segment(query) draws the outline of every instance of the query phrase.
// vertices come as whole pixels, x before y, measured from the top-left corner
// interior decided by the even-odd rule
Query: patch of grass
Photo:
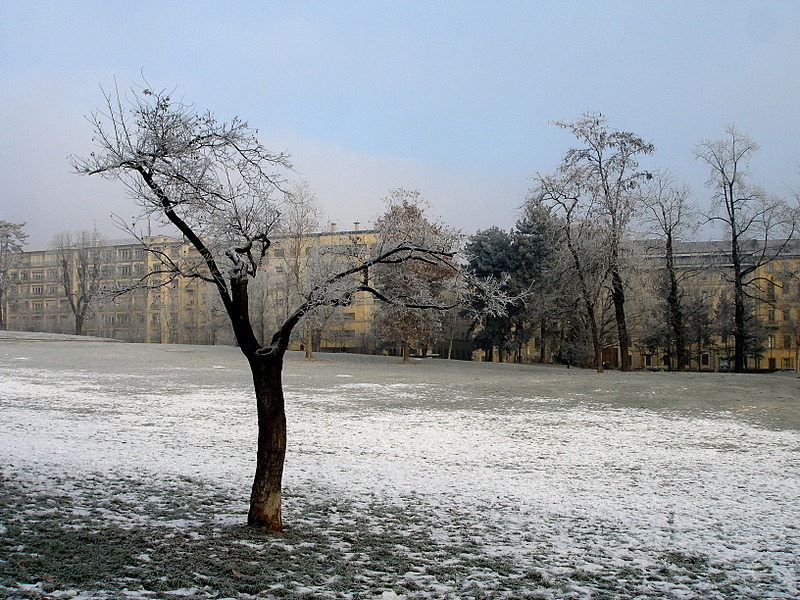
[[[592,589],[592,598],[657,598],[666,585],[686,587],[698,581],[706,591],[736,590],[741,575],[710,568],[706,556],[676,551],[665,552],[647,568],[632,563],[613,567],[598,553],[592,560],[604,563],[603,569],[591,570],[565,565],[543,544],[521,553],[503,531],[490,527],[480,515],[461,514],[457,520],[413,497],[403,506],[361,497],[357,502],[315,491],[316,503],[298,490],[287,490],[286,499],[293,512],[284,534],[275,535],[241,525],[221,525],[219,515],[236,503],[226,492],[200,480],[185,478],[143,480],[94,476],[78,481],[56,478],[33,485],[13,476],[0,478],[0,595],[35,598],[52,597],[60,590],[101,591],[119,597],[126,590],[144,590],[150,598],[174,598],[174,590],[194,590],[194,597],[373,599],[388,591],[407,598],[461,598],[465,599],[583,597],[578,590]],[[572,523],[585,536],[587,522]],[[599,522],[591,525],[599,531],[612,528]],[[20,589],[20,585],[37,585],[36,589]]]

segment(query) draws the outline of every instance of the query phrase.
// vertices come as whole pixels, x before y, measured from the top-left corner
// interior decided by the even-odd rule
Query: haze
[[[694,188],[696,200],[707,205],[706,170],[692,158],[692,148],[701,138],[722,138],[725,123],[735,122],[762,146],[752,165],[753,177],[769,191],[786,197],[800,189],[800,110],[800,2],[787,1],[535,2],[257,2],[120,2],[0,0],[0,133],[2,140],[0,219],[27,223],[31,249],[45,248],[58,230],[97,227],[112,237],[123,236],[112,226],[111,213],[130,219],[136,212],[122,185],[70,174],[67,156],[92,152],[91,129],[84,117],[103,103],[101,90],[145,85],[167,90],[226,121],[237,114],[257,129],[267,148],[290,151],[298,174],[308,178],[330,220],[348,228],[356,220],[367,226],[383,208],[381,199],[396,186],[419,190],[442,220],[469,233],[495,225],[510,229],[536,171],[550,172],[574,139],[550,123],[596,110],[607,116],[611,127],[632,131],[655,144],[658,151],[647,167],[667,166]]]

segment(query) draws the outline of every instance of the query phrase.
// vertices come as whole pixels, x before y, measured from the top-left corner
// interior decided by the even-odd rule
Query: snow
[[[470,364],[430,360],[402,366],[397,359],[337,356],[287,360],[284,374],[289,432],[285,479],[285,520],[289,529],[318,532],[326,540],[324,552],[348,564],[348,585],[363,585],[362,591],[342,589],[342,575],[319,577],[292,575],[262,588],[277,597],[434,598],[518,597],[521,588],[532,598],[657,598],[796,598],[800,549],[800,432],[797,425],[798,380],[757,376],[642,373],[595,373],[530,366]],[[233,527],[244,520],[254,463],[255,411],[245,362],[235,349],[15,341],[0,344],[0,443],[3,479],[14,478],[47,500],[28,510],[38,520],[63,511],[53,493],[70,501],[70,528],[95,520],[129,529],[154,527],[186,534],[187,541],[202,541],[203,516],[169,514],[175,483],[165,483],[163,492],[138,490],[153,481],[184,482],[186,488],[217,490],[214,526]],[[320,550],[318,538],[236,542],[245,552],[280,551],[297,557]],[[163,591],[164,597],[214,597],[207,574],[197,571],[194,584]],[[43,583],[19,583],[17,589],[31,597],[44,593]],[[140,547],[131,558],[139,565],[152,565],[151,553]],[[87,590],[54,590],[47,597],[83,597]],[[128,597],[153,597],[151,590],[126,591]],[[0,522],[0,536],[9,536],[10,524]],[[99,587],[96,597],[115,596]],[[385,553],[401,563],[383,563]]]

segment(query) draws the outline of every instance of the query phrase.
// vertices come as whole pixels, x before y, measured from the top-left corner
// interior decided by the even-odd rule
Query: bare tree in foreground
[[[24,231],[25,223],[15,223],[3,220],[0,220],[0,330],[5,330],[7,326],[5,308],[5,296],[8,284],[8,272],[15,264],[21,253],[28,236]]]
[[[245,121],[234,119],[228,123],[218,122],[211,112],[198,113],[192,106],[172,100],[166,93],[146,89],[126,97],[105,93],[105,108],[90,117],[98,150],[87,158],[71,158],[77,174],[95,174],[124,182],[145,218],[157,219],[159,223],[172,224],[195,249],[201,260],[195,265],[167,261],[163,268],[177,276],[198,277],[215,285],[239,346],[249,364],[253,377],[258,419],[257,461],[247,523],[274,531],[282,530],[281,486],[286,444],[286,421],[281,372],[291,332],[303,316],[320,306],[348,305],[357,291],[365,291],[386,302],[408,304],[404,299],[392,297],[370,276],[379,265],[400,269],[407,263],[433,264],[459,273],[452,247],[429,247],[406,240],[385,244],[369,255],[355,252],[335,263],[340,267],[307,291],[300,303],[268,340],[256,338],[249,316],[248,282],[255,277],[270,244],[270,236],[279,217],[280,197],[284,194],[282,173],[290,167],[287,154],[268,152]],[[507,301],[490,281],[483,287],[499,300],[489,305],[499,310]],[[475,289],[465,284],[461,294],[467,295]]]

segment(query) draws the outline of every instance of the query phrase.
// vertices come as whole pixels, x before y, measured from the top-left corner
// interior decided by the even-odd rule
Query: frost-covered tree
[[[608,276],[605,231],[593,216],[591,203],[584,202],[586,179],[581,166],[576,165],[570,166],[562,165],[553,175],[537,174],[528,202],[540,203],[550,207],[557,218],[563,249],[556,266],[564,280],[574,281],[577,301],[581,306],[582,329],[589,335],[594,356],[594,363],[598,372],[603,372],[603,349],[605,345],[605,319],[607,294],[605,286]]]
[[[22,251],[28,236],[24,231],[25,223],[15,223],[3,220],[0,220],[0,330],[4,330],[7,328],[5,304],[8,285],[8,274],[10,270],[16,263]]]
[[[656,173],[643,189],[643,203],[646,207],[645,219],[662,244],[659,253],[661,263],[656,284],[658,297],[662,299],[663,312],[667,326],[663,331],[668,331],[674,346],[677,370],[684,371],[688,362],[685,296],[683,285],[683,274],[675,265],[675,244],[680,241],[687,232],[691,231],[695,218],[696,211],[689,201],[691,190],[684,184],[677,184],[671,174],[665,170]]]
[[[74,331],[76,335],[82,335],[85,322],[93,305],[101,293],[101,281],[104,276],[103,270],[108,263],[103,256],[101,247],[107,245],[107,239],[96,229],[91,230],[63,231],[53,237],[51,245],[56,252],[59,264],[59,281],[74,317]]]
[[[309,291],[315,269],[319,264],[318,249],[311,246],[310,235],[320,231],[323,215],[315,194],[309,182],[303,179],[294,183],[287,198],[287,202],[280,221],[284,234],[283,242],[285,267],[296,297],[301,297]],[[313,335],[315,319],[313,315],[306,315],[302,335],[306,358],[313,358]]]
[[[239,346],[250,366],[255,392],[258,421],[257,459],[248,518],[249,524],[275,531],[282,530],[281,487],[286,445],[286,420],[281,372],[284,357],[294,327],[306,315],[321,306],[347,305],[360,290],[388,303],[414,306],[414,299],[398,298],[371,277],[379,268],[404,269],[407,264],[428,264],[459,273],[453,248],[425,238],[388,238],[370,253],[355,250],[329,263],[337,269],[319,277],[269,339],[258,339],[252,326],[249,308],[249,283],[257,274],[270,245],[287,193],[283,175],[290,166],[288,155],[267,150],[247,123],[236,118],[221,123],[211,112],[199,112],[192,106],[172,99],[167,92],[144,89],[124,97],[117,91],[105,95],[105,107],[90,117],[97,150],[86,158],[71,158],[76,173],[101,176],[123,182],[142,211],[140,217],[173,227],[196,250],[196,255],[178,259],[163,255],[158,278],[181,277],[199,278],[212,284],[216,289]],[[502,295],[490,281],[482,287],[499,298],[494,307],[504,305]],[[473,287],[465,286],[461,295],[467,295]]]
[[[708,188],[713,192],[713,204],[708,219],[723,224],[728,236],[728,256],[732,269],[730,280],[732,288],[734,309],[732,331],[734,339],[734,371],[744,372],[749,335],[747,322],[755,322],[748,311],[749,301],[763,299],[762,282],[754,276],[756,272],[783,252],[798,230],[798,208],[789,206],[783,199],[769,195],[759,186],[750,181],[749,164],[752,157],[758,150],[758,144],[734,124],[725,126],[725,137],[718,140],[703,140],[695,147],[695,157],[709,168]]]
[[[577,138],[579,145],[567,151],[562,161],[561,169],[581,178],[578,200],[591,220],[600,227],[600,231],[605,238],[602,247],[605,264],[610,284],[610,293],[614,308],[622,370],[630,370],[629,348],[631,343],[625,311],[626,294],[622,260],[623,248],[631,219],[637,207],[638,194],[637,187],[650,175],[639,168],[639,159],[654,152],[654,146],[633,133],[609,128],[605,117],[598,113],[586,113],[573,122],[559,121],[554,124],[571,132]]]
[[[430,260],[420,256],[413,260],[402,270],[392,268],[391,264],[380,265],[373,269],[372,277],[393,300],[382,305],[375,316],[374,330],[383,342],[401,346],[403,361],[409,361],[411,346],[418,345],[425,349],[442,338],[444,309],[455,305],[457,273],[450,264]],[[426,216],[425,212],[428,206],[417,191],[394,189],[384,201],[388,210],[374,223],[377,234],[376,252],[380,253],[385,248],[405,244],[431,248],[447,253],[453,252],[460,236],[447,226]]]

